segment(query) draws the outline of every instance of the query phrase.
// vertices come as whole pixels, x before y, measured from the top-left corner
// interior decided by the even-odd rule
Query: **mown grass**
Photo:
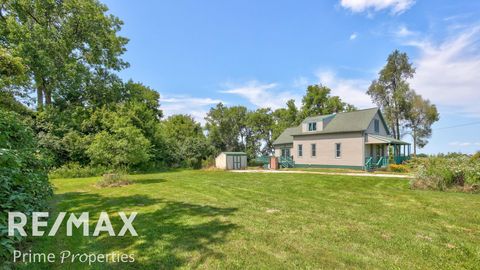
[[[135,254],[136,262],[121,264],[94,264],[91,268],[144,269],[198,268],[203,269],[355,269],[477,269],[480,264],[480,195],[410,190],[408,181],[403,179],[299,174],[266,174],[193,171],[183,171],[131,176],[133,185],[114,188],[95,188],[96,178],[54,180],[56,193],[53,204],[55,211],[79,212],[88,211],[95,220],[101,210],[113,214],[120,211],[139,213],[134,223],[139,237],[84,237],[77,234],[67,238],[64,227],[56,237],[35,238],[31,248],[32,252],[59,252],[63,250],[100,253],[118,252]],[[57,264],[50,265],[32,264],[25,269],[87,269],[87,264]],[[118,218],[112,220],[117,232],[122,225]]]

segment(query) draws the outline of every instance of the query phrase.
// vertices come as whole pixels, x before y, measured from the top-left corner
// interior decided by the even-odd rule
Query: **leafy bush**
[[[410,171],[409,167],[405,165],[399,164],[389,164],[388,169],[388,171],[393,172],[402,173],[406,173]]]
[[[480,160],[480,151],[477,151],[473,156],[472,154],[471,160],[474,161]]]
[[[45,158],[38,149],[36,140],[31,129],[26,125],[18,120],[20,118],[17,114],[0,110],[0,210],[0,261],[7,261],[16,244],[23,240],[21,236],[8,237],[6,223],[7,225],[8,212],[16,211],[24,213],[28,215],[35,211],[45,210],[48,198],[52,195],[52,189],[48,179],[46,171],[47,165]]]
[[[49,172],[49,176],[51,179],[62,178],[77,178],[94,176],[98,176],[103,174],[109,170],[102,166],[81,166],[79,163],[73,162],[64,165]]]
[[[263,167],[264,163],[255,159],[250,160],[248,162],[248,166],[251,167]]]
[[[115,187],[127,185],[131,184],[131,180],[130,182],[125,174],[115,173],[110,173],[108,174],[104,174],[102,178],[102,179],[97,182],[97,186],[104,187]]]
[[[411,183],[413,188],[433,189],[437,190],[458,189],[465,191],[476,191],[480,189],[480,160],[473,160],[466,156],[462,155],[456,155],[448,158],[442,157],[432,157],[424,159],[422,164],[418,166],[415,179]]]
[[[117,128],[112,134],[105,131],[100,132],[96,134],[91,145],[88,148],[86,152],[94,165],[106,166],[112,168],[130,168],[135,165],[148,161],[150,157],[149,151],[151,145],[148,139],[144,137],[140,130],[132,126]]]

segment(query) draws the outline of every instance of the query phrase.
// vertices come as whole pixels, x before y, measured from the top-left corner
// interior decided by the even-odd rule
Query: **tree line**
[[[119,35],[123,22],[113,15],[107,14],[107,7],[96,0],[76,1],[47,1],[41,0],[17,1],[9,0],[0,5],[0,83],[1,109],[17,113],[32,130],[45,159],[51,168],[73,163],[83,166],[102,166],[106,168],[119,168],[144,170],[161,167],[189,167],[198,168],[221,151],[245,151],[250,159],[273,152],[273,142],[285,128],[298,125],[305,117],[322,114],[328,114],[356,110],[354,106],[333,95],[327,85],[309,85],[299,107],[291,99],[280,109],[262,108],[251,110],[243,106],[226,106],[221,103],[210,109],[205,118],[206,123],[204,128],[189,115],[175,115],[165,118],[160,106],[161,98],[158,92],[151,88],[133,80],[124,81],[117,76],[116,72],[129,66],[122,58],[128,39]],[[384,113],[395,138],[400,139],[402,134],[412,133],[415,145],[422,147],[428,142],[432,123],[438,120],[438,113],[435,106],[410,89],[407,80],[413,76],[414,70],[406,54],[395,51],[388,57],[386,66],[380,71],[378,79],[373,81],[367,92]]]

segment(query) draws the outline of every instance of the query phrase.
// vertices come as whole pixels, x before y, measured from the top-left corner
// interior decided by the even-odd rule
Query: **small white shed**
[[[222,169],[231,170],[245,169],[247,166],[247,154],[243,152],[222,152],[217,156],[215,160],[215,164],[216,168]]]

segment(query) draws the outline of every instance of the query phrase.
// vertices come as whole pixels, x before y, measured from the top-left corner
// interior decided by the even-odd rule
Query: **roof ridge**
[[[315,115],[306,117],[305,119],[309,118],[325,116],[329,116],[341,114],[353,113],[362,111],[373,110],[379,110],[379,108],[377,107],[371,107],[373,108],[369,108],[357,110],[345,112],[334,113],[326,114]]]

